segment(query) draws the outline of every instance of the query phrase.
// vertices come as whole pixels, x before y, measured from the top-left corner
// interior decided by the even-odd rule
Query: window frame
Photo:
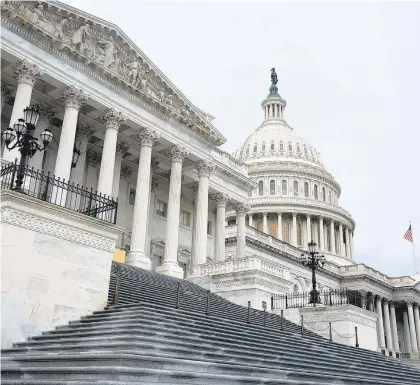
[[[287,197],[288,193],[288,181],[285,179],[282,180],[281,188],[282,190],[281,189],[282,194],[280,195],[286,195]],[[283,192],[286,191],[286,193]]]
[[[261,179],[258,183],[258,196],[264,196],[264,181],[262,180]]]
[[[167,218],[167,202],[164,201],[158,198],[157,197],[155,203],[155,207],[154,214],[159,218]],[[163,215],[162,215],[156,211],[158,211],[158,207],[157,207],[161,202],[163,205]]]

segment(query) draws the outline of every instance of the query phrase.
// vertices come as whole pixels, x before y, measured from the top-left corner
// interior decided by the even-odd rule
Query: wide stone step
[[[93,366],[108,367],[114,365],[117,361],[119,366],[128,368],[137,367],[149,369],[161,369],[188,372],[202,372],[214,374],[242,375],[252,377],[279,378],[289,378],[290,375],[303,377],[307,377],[306,372],[296,367],[292,367],[285,370],[281,368],[276,369],[264,367],[258,367],[229,363],[210,363],[202,360],[182,359],[177,359],[169,357],[154,356],[132,355],[127,354],[109,355],[104,354],[96,355],[76,355],[64,357],[32,357],[30,363],[22,359],[18,362],[11,360],[2,360],[2,368],[6,371],[10,369],[23,369],[36,367],[41,368],[50,365],[56,369],[66,369],[73,366],[84,368]],[[325,370],[323,371],[316,368],[316,366],[310,366],[311,373],[319,378],[325,377],[327,381],[334,377]],[[357,376],[340,373],[341,379],[345,384],[348,380],[352,382],[357,378],[361,381],[367,381],[370,379],[362,375]],[[378,384],[390,384],[388,380],[383,380],[377,377],[370,380],[376,380]],[[401,379],[394,379],[392,384],[397,384],[404,383]],[[33,363],[39,363],[35,367]]]

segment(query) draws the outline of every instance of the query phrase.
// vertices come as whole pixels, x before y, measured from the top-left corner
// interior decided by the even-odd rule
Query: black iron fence
[[[26,195],[93,217],[115,224],[117,215],[118,202],[112,198],[82,187],[51,176],[49,171],[47,174],[34,170],[34,168],[22,167],[15,162],[2,166],[0,174],[1,179],[0,184],[2,190],[7,189],[17,191]]]
[[[321,292],[319,296],[320,297],[320,301],[319,305],[330,306],[335,306],[349,304],[362,308],[371,309],[370,304],[374,299],[359,291],[347,289],[338,289],[325,292]],[[310,302],[311,296],[309,292],[302,292],[300,293],[296,293],[276,294],[271,297],[271,305],[272,309],[278,309],[301,308],[314,305]]]

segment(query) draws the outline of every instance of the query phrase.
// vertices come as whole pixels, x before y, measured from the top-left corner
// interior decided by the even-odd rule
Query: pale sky
[[[416,249],[418,270],[420,271],[420,34],[420,2],[295,2],[240,2],[201,1],[171,2],[128,0],[66,0],[69,4],[118,25],[133,41],[195,105],[216,117],[213,123],[227,139],[224,149],[232,153],[262,121],[263,115],[260,103],[267,96],[270,83],[270,69],[275,66],[279,80],[279,94],[288,101],[285,118],[295,131],[316,146],[327,169],[341,185],[340,205],[351,213],[356,222],[355,245],[356,260],[390,275],[409,275],[413,273],[412,245],[403,238],[411,219]]]

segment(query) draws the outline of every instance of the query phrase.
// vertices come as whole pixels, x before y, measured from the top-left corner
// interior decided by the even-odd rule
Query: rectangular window
[[[166,217],[167,215],[167,203],[160,200],[157,200],[156,203],[156,212],[155,210],[156,215],[167,218]]]
[[[135,189],[130,187],[129,190],[129,203],[130,205],[134,205],[135,203],[136,191]]]
[[[190,212],[182,210],[180,214],[180,223],[185,226],[190,227]]]
[[[212,222],[210,221],[208,221],[207,226],[207,233],[208,235],[212,235]]]

